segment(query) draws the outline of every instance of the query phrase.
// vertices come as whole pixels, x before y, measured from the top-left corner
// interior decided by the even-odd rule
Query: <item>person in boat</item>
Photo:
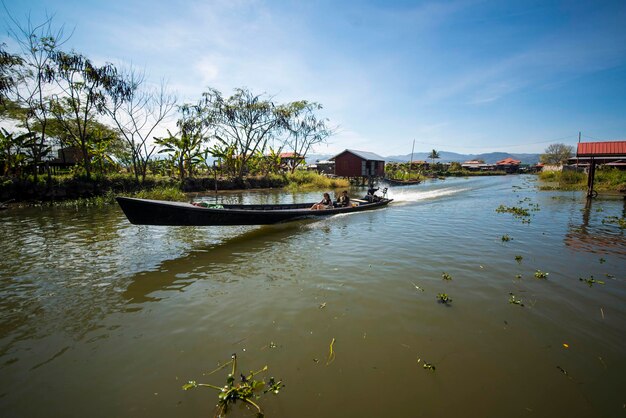
[[[363,199],[371,203],[372,202],[376,202],[380,200],[380,197],[376,195],[375,196],[375,192],[379,190],[379,188],[375,188],[372,186],[371,185],[367,192],[367,195]]]
[[[315,204],[311,207],[311,210],[321,210],[326,209],[333,208],[333,203],[329,193],[324,193],[323,195],[323,199],[319,202]]]
[[[347,190],[344,190],[337,200],[337,207],[349,207],[350,205],[350,198]]]

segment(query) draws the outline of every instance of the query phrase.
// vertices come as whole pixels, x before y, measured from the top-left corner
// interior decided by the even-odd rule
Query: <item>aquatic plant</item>
[[[216,386],[211,384],[201,383],[194,381],[190,381],[181,387],[184,391],[200,387],[208,387],[219,391],[218,397],[217,410],[214,417],[221,417],[227,414],[231,406],[240,401],[255,408],[257,418],[262,418],[264,415],[260,406],[254,401],[259,399],[262,394],[270,393],[277,394],[284,385],[281,380],[276,381],[274,377],[270,377],[267,382],[264,379],[258,380],[254,377],[269,370],[267,366],[255,372],[251,371],[248,375],[240,374],[239,382],[236,383],[235,377],[237,370],[237,357],[234,353],[229,361],[208,374],[212,374],[232,364],[231,373],[228,374],[226,384],[222,387]]]
[[[509,242],[511,239],[509,235],[507,234],[506,234],[502,236],[501,239],[502,242]]]
[[[519,306],[524,307],[523,301],[521,299],[517,299],[515,295],[513,293],[509,293],[509,302],[510,304],[514,304]]]
[[[546,272],[542,272],[541,270],[536,270],[536,271],[534,274],[535,278],[540,279],[547,279],[547,276],[550,274]]]
[[[523,256],[519,255],[517,255],[515,256],[515,260],[518,264],[522,264],[521,263],[523,259]]]
[[[601,257],[599,260],[599,263],[602,264],[606,262],[606,259],[605,259]]]
[[[526,209],[525,208],[512,206],[513,207],[508,207],[501,204],[496,210],[496,212],[501,213],[510,213],[512,214],[516,217],[526,217],[530,216],[530,212]]]
[[[335,359],[335,355],[334,348],[335,338],[332,338],[329,348],[329,354],[327,359],[326,366],[330,365]]]
[[[448,281],[452,280],[452,276],[449,274],[445,272],[443,272],[442,275],[442,279],[446,281]]]
[[[436,368],[434,364],[424,361],[422,367],[433,372],[437,369]],[[418,358],[417,362],[418,364],[422,361],[421,358]]]
[[[446,305],[451,303],[452,301],[452,299],[445,293],[438,293],[436,297],[439,303],[446,304]]]
[[[522,275],[520,274],[518,274],[514,277],[517,279],[521,279],[522,277]]]
[[[590,276],[590,278],[582,279],[584,278],[579,278],[579,281],[584,282],[590,287],[594,286],[592,285],[594,284],[598,284],[603,285],[606,283],[603,281],[594,279],[593,276]]]
[[[602,220],[602,224],[612,224],[616,225],[621,229],[626,229],[626,217],[619,218],[615,216],[610,216],[608,217],[607,217]]]

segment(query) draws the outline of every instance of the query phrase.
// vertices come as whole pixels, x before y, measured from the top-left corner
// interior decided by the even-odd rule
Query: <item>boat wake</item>
[[[471,190],[471,188],[467,188],[447,187],[447,188],[428,190],[389,190],[388,197],[394,200],[393,204],[406,204],[426,200],[430,200],[453,195],[466,191]]]

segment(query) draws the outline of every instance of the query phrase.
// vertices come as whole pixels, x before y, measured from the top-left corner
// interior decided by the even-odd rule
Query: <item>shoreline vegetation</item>
[[[158,175],[148,175],[143,182],[138,183],[132,174],[110,174],[88,178],[83,176],[57,175],[47,179],[40,176],[36,182],[32,176],[22,178],[0,177],[0,204],[7,204],[13,207],[46,206],[75,207],[98,206],[115,203],[115,196],[122,195],[147,199],[174,201],[188,201],[190,193],[214,193],[217,180],[217,192],[271,189],[284,189],[289,191],[312,190],[338,190],[351,187],[349,180],[344,178],[329,177],[315,172],[300,170],[290,173],[250,176],[239,179],[228,177],[188,177],[182,180],[176,178]],[[540,181],[538,189],[544,191],[582,191],[587,189],[587,176],[582,171],[545,171],[537,174]],[[604,168],[597,171],[593,189],[606,193],[626,193],[626,171],[610,168]],[[501,171],[481,172],[464,170],[436,169],[423,170],[411,175],[410,179],[422,181],[433,178],[507,175]],[[392,170],[386,173],[391,178],[399,180],[409,180],[407,173],[400,164],[391,163]]]
[[[189,201],[188,193],[213,193],[217,187],[218,192],[246,190],[273,189],[283,189],[291,191],[308,190],[338,190],[352,187],[348,178],[331,177],[312,171],[297,169],[292,172],[272,173],[246,176],[239,178],[232,176],[216,176],[210,172],[202,173],[195,177],[186,177],[182,179],[160,174],[147,174],[143,182],[138,182],[132,173],[111,173],[87,176],[69,174],[48,176],[40,176],[35,179],[32,175],[21,177],[0,177],[0,203],[8,203],[13,207],[40,206],[60,206],[64,207],[97,206],[114,203],[116,194],[147,199],[178,201]],[[480,172],[464,170],[452,165],[436,164],[426,169],[422,168],[411,172],[410,178],[422,181],[431,178],[507,175],[502,171]],[[408,180],[407,163],[387,163],[386,178],[401,180]]]
[[[566,191],[581,191],[587,189],[587,174],[583,172],[577,171],[563,170],[565,171],[555,171],[539,172],[539,179],[544,183],[539,186],[539,190],[547,191],[551,190]],[[602,167],[596,170],[594,185],[594,190],[599,192],[622,193],[626,193],[626,172],[615,168],[610,168]]]
[[[62,206],[66,207],[83,206],[99,206],[115,202],[115,196],[120,195],[149,199],[176,201],[184,201],[189,200],[187,193],[210,193],[215,191],[216,182],[218,192],[283,188],[290,191],[307,190],[338,190],[350,187],[348,179],[338,178],[330,178],[314,172],[296,171],[294,173],[272,174],[264,176],[249,176],[242,179],[205,177],[178,179],[162,176],[148,175],[143,183],[137,183],[132,174],[119,174],[94,177],[53,176],[49,182],[40,177],[37,182],[31,177],[21,179],[9,178],[0,178],[0,202],[5,202],[14,207],[35,206]]]
[[[211,193],[215,191],[215,177],[186,178],[182,180],[170,177],[149,174],[144,182],[138,184],[132,174],[111,174],[91,178],[69,175],[52,177],[49,181],[41,177],[35,182],[32,176],[20,179],[12,178],[0,178],[0,203],[6,203],[13,207],[46,206],[76,207],[99,206],[114,203],[116,195],[124,195],[138,198],[175,201],[189,201],[189,193]],[[351,187],[347,178],[333,178],[314,172],[297,170],[293,173],[271,174],[263,176],[251,176],[241,179],[217,177],[217,192],[248,190],[283,189],[291,191],[308,190],[337,190]],[[587,178],[585,173],[573,171],[552,171],[539,173],[538,177],[541,182],[537,189],[544,191],[584,191],[587,186]],[[594,188],[598,191],[608,193],[626,193],[626,172],[615,169],[602,169],[597,171]],[[505,175],[505,172],[476,172],[464,170],[430,170],[413,174],[410,179],[418,179],[422,181],[433,178]],[[390,171],[394,179],[409,180],[400,170]]]

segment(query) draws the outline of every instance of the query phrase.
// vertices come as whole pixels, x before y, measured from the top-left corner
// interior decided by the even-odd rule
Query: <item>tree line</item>
[[[196,103],[180,103],[164,82],[155,87],[148,82],[145,73],[132,68],[120,68],[110,63],[98,64],[82,53],[63,48],[72,35],[66,35],[64,26],[55,27],[51,17],[39,24],[21,23],[9,15],[12,24],[9,33],[16,47],[11,51],[6,44],[0,44],[0,119],[15,128],[0,128],[0,175],[12,177],[33,175],[36,182],[41,172],[51,176],[49,164],[54,147],[74,147],[80,154],[76,171],[88,177],[124,170],[132,173],[138,182],[144,182],[148,172],[176,175],[182,179],[219,168],[226,175],[239,179],[249,174],[267,174],[287,169],[293,171],[315,145],[325,142],[334,131],[329,122],[318,114],[322,107],[319,103],[303,100],[279,103],[267,94],[256,94],[246,88],[238,88],[229,96],[213,88],[208,88]],[[171,119],[176,119],[176,129],[159,138],[154,135]],[[293,153],[288,166],[280,156],[283,151]]]

